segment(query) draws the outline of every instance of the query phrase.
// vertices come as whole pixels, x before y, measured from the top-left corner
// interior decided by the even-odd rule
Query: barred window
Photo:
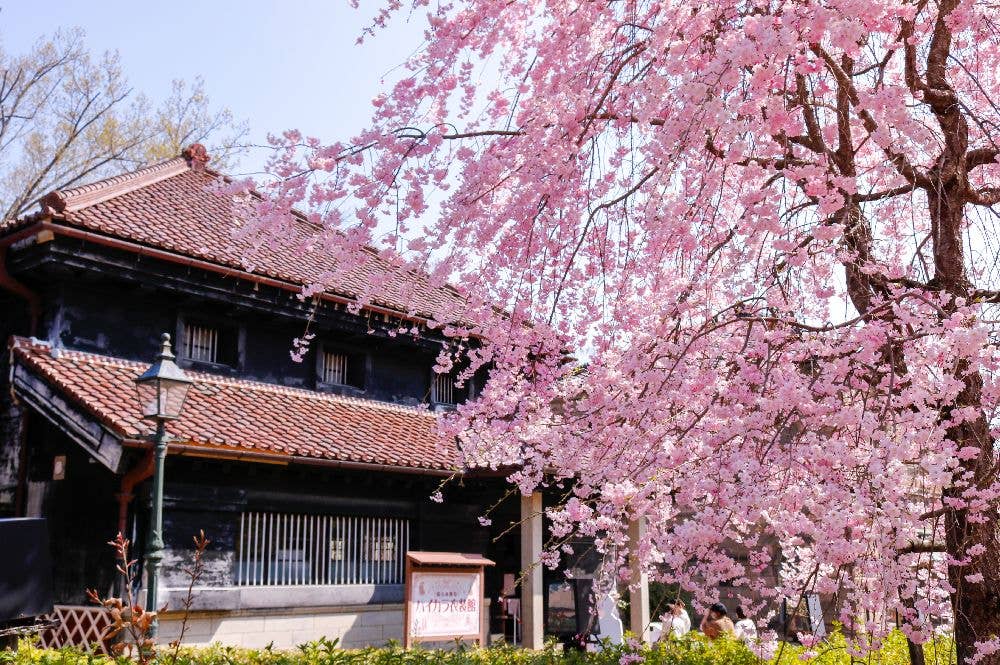
[[[432,381],[431,394],[431,401],[437,404],[456,405],[454,377],[449,374],[434,373]]]
[[[408,519],[378,518],[260,512],[243,512],[240,519],[237,583],[246,586],[403,584],[405,555],[408,550],[410,525]]]
[[[370,560],[381,562],[391,562],[396,560],[396,556],[395,539],[391,536],[378,536],[367,541],[367,545],[370,550]]]
[[[320,375],[322,382],[330,384],[343,385],[347,384],[348,356],[343,353],[323,351],[320,364]]]
[[[238,367],[240,363],[241,330],[239,326],[229,321],[210,319],[203,319],[197,316],[188,317],[184,314],[179,320],[177,353],[180,358],[191,362]]]
[[[348,387],[364,391],[366,370],[366,356],[363,352],[331,346],[321,346],[316,356],[316,375],[317,389]]]
[[[196,361],[214,363],[219,362],[219,332],[217,328],[193,324],[189,324],[184,327],[183,357]]]

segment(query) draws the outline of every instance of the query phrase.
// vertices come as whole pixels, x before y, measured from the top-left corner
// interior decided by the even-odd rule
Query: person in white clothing
[[[673,602],[669,605],[670,623],[669,630],[669,634],[678,638],[687,634],[691,629],[691,620],[682,602],[678,600]]]
[[[736,611],[738,619],[734,627],[734,636],[747,644],[754,642],[758,638],[756,626],[752,620],[747,618],[741,606]]]
[[[618,603],[619,595],[615,590],[601,596],[597,604],[597,628],[595,635],[599,641],[606,639],[612,644],[622,644],[624,640],[624,631],[619,612]]]

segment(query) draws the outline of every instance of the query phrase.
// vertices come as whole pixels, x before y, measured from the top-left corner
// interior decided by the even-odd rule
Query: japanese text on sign
[[[480,609],[481,591],[479,587],[479,573],[413,573],[410,612],[410,634],[415,638],[448,637],[466,635],[478,635],[480,631]]]

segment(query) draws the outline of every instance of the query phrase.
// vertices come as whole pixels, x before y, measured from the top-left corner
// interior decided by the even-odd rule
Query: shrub
[[[841,632],[836,632],[823,642],[815,646],[811,651],[816,655],[807,661],[814,665],[906,665],[910,663],[906,638],[900,631],[894,631],[883,642],[878,650],[863,658],[852,657],[850,653],[851,644]],[[951,665],[956,662],[955,650],[953,640],[947,637],[938,637],[924,645],[925,665]],[[801,665],[806,649],[800,646],[785,645],[772,661],[772,665]]]
[[[708,641],[698,633],[682,639],[663,642],[637,652],[627,646],[609,646],[599,653],[560,652],[551,644],[545,650],[534,652],[508,646],[498,646],[485,649],[462,647],[449,651],[416,649],[406,650],[396,643],[384,647],[348,650],[339,648],[336,641],[323,639],[301,645],[295,650],[247,649],[218,645],[198,648],[185,646],[174,653],[158,653],[154,665],[616,665],[630,661],[653,665],[761,665],[762,661],[741,643],[733,640]],[[801,665],[804,659],[815,665],[909,665],[906,639],[897,631],[888,637],[878,651],[863,659],[851,658],[847,641],[839,632],[814,648],[809,655],[804,647],[785,644],[768,665]],[[125,657],[94,656],[78,649],[47,650],[39,648],[29,641],[22,641],[16,650],[0,652],[0,665],[135,665]],[[926,665],[951,665],[955,662],[953,642],[946,637],[925,645]]]

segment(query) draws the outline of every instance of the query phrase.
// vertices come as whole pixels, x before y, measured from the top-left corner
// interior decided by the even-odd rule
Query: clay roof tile
[[[359,265],[339,271],[336,263],[322,247],[310,247],[319,229],[302,215],[297,215],[277,246],[234,233],[239,229],[231,201],[209,190],[223,176],[205,167],[193,145],[182,157],[166,160],[138,170],[75,188],[51,192],[41,199],[42,216],[50,216],[53,222],[212,263],[303,286],[321,283],[329,292],[349,299],[359,296],[374,279],[382,284],[374,304],[403,313],[427,318],[439,312],[454,312],[461,308],[462,296],[452,287],[432,285],[428,274],[400,271],[372,250]],[[31,221],[31,217],[0,223],[0,234]]]
[[[269,454],[286,454],[335,461],[363,461],[378,465],[448,471],[457,468],[457,451],[453,443],[444,443],[436,432],[436,415],[424,409],[389,404],[195,372],[187,372],[194,382],[181,417],[167,426],[174,439],[193,446],[241,448]],[[136,439],[149,434],[152,425],[138,417],[133,381],[143,370],[145,365],[113,357],[63,350],[56,355],[48,344],[16,337],[11,344],[14,361],[64,393],[68,399],[124,439]]]

